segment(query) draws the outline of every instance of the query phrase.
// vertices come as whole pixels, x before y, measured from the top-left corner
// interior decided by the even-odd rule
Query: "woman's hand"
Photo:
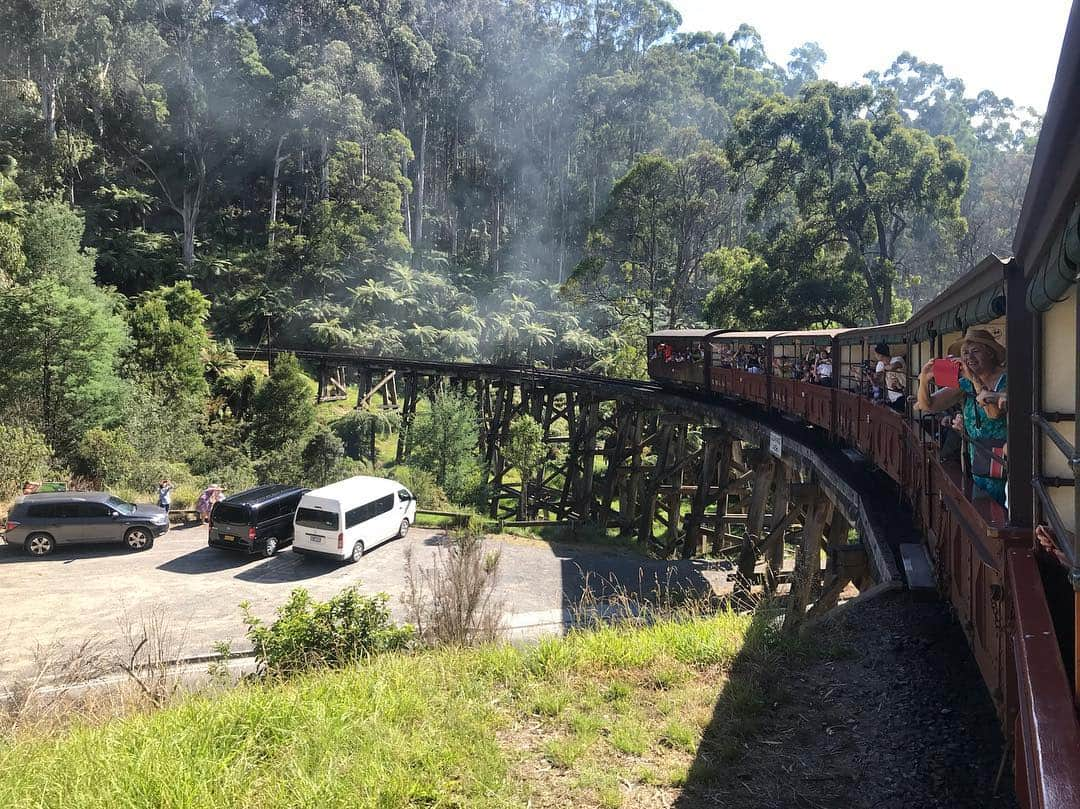
[[[952,429],[963,435],[965,432],[963,415],[961,412],[954,415],[952,422]]]
[[[983,390],[977,395],[976,400],[977,404],[984,410],[990,418],[998,418],[1007,410],[1007,397],[1004,393],[987,390]]]
[[[1037,525],[1035,531],[1035,539],[1038,546],[1064,566],[1068,566],[1068,560],[1064,553],[1058,549],[1055,536],[1051,528],[1045,525]]]
[[[925,363],[920,372],[919,377],[921,381],[928,381],[932,378],[935,359],[932,359]]]

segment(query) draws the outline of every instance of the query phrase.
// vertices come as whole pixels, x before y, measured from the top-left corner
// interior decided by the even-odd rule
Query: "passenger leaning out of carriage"
[[[882,341],[875,346],[876,363],[872,383],[872,398],[885,404],[891,408],[900,412],[904,412],[904,403],[906,382],[905,378],[906,368],[903,356],[891,356],[890,347]]]
[[[916,405],[922,412],[942,412],[956,405],[961,405],[961,411],[954,420],[953,427],[966,437],[973,483],[998,502],[1005,505],[1006,469],[1003,462],[1007,454],[1007,375],[1005,369],[1006,350],[985,328],[970,328],[963,338],[948,347],[949,356],[959,356],[961,373],[955,378],[956,384],[942,384],[940,380],[941,369],[935,370],[936,359],[929,361],[920,372]],[[936,377],[938,389],[931,395],[930,386]]]
[[[830,386],[832,385],[833,368],[832,361],[829,351],[825,348],[818,356],[813,374],[813,380],[815,384]]]

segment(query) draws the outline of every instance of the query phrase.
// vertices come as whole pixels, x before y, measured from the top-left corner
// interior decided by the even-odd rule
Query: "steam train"
[[[1080,807],[1080,636],[1080,440],[1078,360],[1080,349],[1080,109],[1080,1],[1072,9],[1054,85],[1016,229],[1011,259],[989,256],[904,322],[863,328],[810,331],[665,330],[648,335],[649,377],[665,387],[796,419],[835,442],[856,449],[895,483],[927,541],[941,589],[952,601],[1012,745],[1017,794],[1025,807]],[[987,328],[1006,349],[1008,382],[1008,509],[976,490],[958,461],[942,460],[935,421],[912,409],[906,398],[915,392],[919,370],[974,325]],[[865,395],[876,344],[883,344],[906,365],[906,378],[892,408]],[[832,373],[813,382],[806,378],[812,359],[828,354]],[[1034,526],[1052,542],[1035,542]]]

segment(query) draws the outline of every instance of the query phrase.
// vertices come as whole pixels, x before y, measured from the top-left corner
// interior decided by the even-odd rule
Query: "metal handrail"
[[[1032,481],[1032,486],[1042,506],[1045,515],[1054,533],[1054,543],[1067,559],[1070,567],[1075,567],[1077,563],[1074,552],[1073,532],[1067,529],[1056,506],[1050,497],[1043,480],[1036,476]]]
[[[1040,413],[1033,413],[1031,417],[1032,422],[1044,433],[1064,456],[1071,466],[1074,466],[1076,462],[1076,451],[1072,444]]]

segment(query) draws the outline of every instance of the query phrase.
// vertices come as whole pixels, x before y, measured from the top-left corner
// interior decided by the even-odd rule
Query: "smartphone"
[[[940,388],[946,387],[951,388],[959,388],[961,362],[953,358],[940,358],[934,360],[933,367],[933,377],[936,386]]]

